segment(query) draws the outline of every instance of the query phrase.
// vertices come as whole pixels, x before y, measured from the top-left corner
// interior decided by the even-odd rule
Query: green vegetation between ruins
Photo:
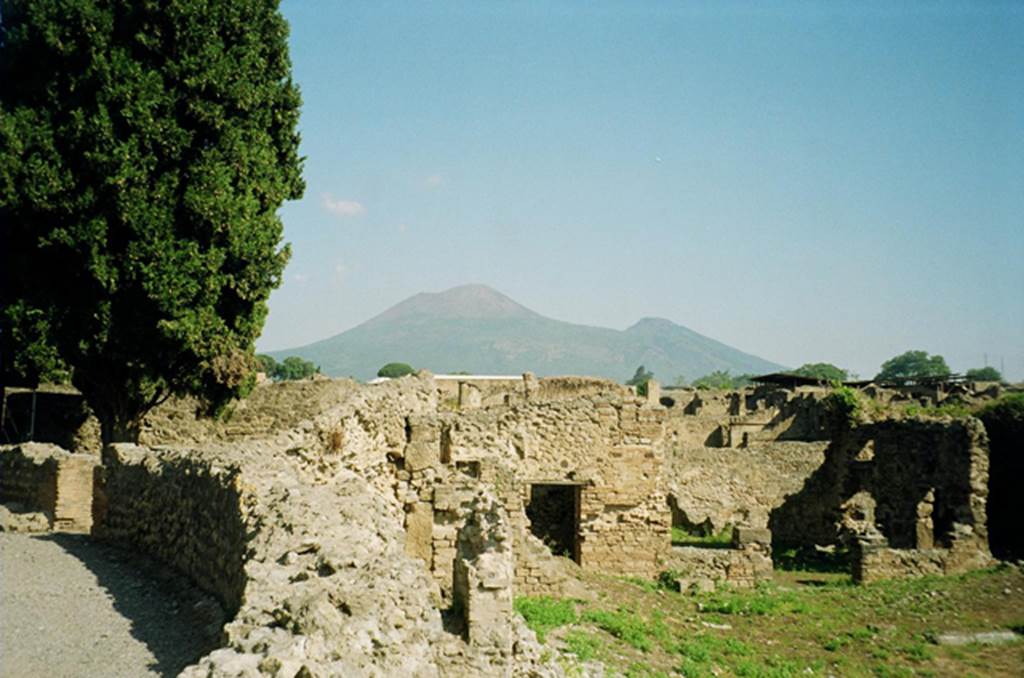
[[[570,676],[581,662],[602,660],[614,676],[728,676],[778,678],[805,676],[1017,676],[1024,663],[1024,640],[1004,645],[939,646],[934,640],[940,633],[1024,629],[1024,573],[1018,567],[1004,566],[959,576],[887,581],[865,586],[853,586],[848,574],[777,571],[775,581],[752,590],[722,589],[692,596],[673,592],[655,582],[596,576],[587,577],[593,600],[518,598],[515,607],[553,650],[559,651]]]
[[[713,548],[723,548],[730,547],[732,543],[732,526],[726,526],[716,534],[704,534],[688,531],[680,527],[674,526],[671,529],[671,539],[673,545],[684,546],[697,546]]]

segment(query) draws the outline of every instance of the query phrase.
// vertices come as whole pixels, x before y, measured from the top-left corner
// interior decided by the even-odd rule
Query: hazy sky
[[[562,3],[344,3],[285,0],[294,70],[304,98],[301,126],[307,186],[305,198],[281,210],[294,256],[274,296],[259,350],[281,349],[315,341],[351,328],[410,295],[471,282],[488,284],[537,312],[562,320],[623,329],[645,315],[662,317],[784,365],[827,360],[870,377],[885,359],[910,348],[942,353],[954,370],[1003,361],[1009,378],[1024,379],[1024,3]]]

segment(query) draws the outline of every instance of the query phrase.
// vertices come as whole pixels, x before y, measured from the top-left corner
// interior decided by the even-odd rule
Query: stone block
[[[733,528],[732,540],[733,546],[737,548],[741,548],[748,545],[770,545],[772,538],[771,531],[766,528],[760,528],[741,526],[737,526]]]
[[[405,458],[406,468],[413,472],[419,471],[440,464],[440,448],[438,442],[412,442],[406,447],[405,454]]]
[[[419,558],[429,565],[432,561],[433,513],[433,508],[431,504],[426,502],[417,502],[412,505],[410,510],[406,513],[406,532],[405,551],[408,555]]]

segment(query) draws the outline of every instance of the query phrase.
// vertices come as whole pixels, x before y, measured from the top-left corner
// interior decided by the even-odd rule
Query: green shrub
[[[844,428],[848,428],[858,423],[863,418],[863,407],[860,395],[855,389],[847,386],[835,386],[824,400],[824,407],[833,425]]]
[[[377,373],[377,377],[394,378],[399,378],[411,374],[415,371],[413,367],[405,363],[393,362],[385,365],[380,368]]]

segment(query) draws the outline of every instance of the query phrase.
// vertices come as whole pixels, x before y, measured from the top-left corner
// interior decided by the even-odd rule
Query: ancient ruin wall
[[[827,442],[774,442],[757,444],[743,448],[724,448],[677,446],[667,452],[666,488],[675,514],[673,521],[677,526],[702,526],[704,532],[711,534],[733,525],[745,525],[753,527],[767,527],[770,513],[784,502],[787,496],[799,492],[806,480],[824,461]]]
[[[854,578],[861,580],[939,572],[962,572],[991,562],[987,541],[988,450],[984,427],[977,419],[966,419],[939,421],[914,419],[866,424],[840,433],[826,451],[825,463],[808,478],[803,488],[772,514],[770,524],[777,542],[830,544],[842,540],[854,547]]]
[[[40,443],[25,443],[20,445],[0,447],[0,503],[18,504],[24,510],[43,512],[52,530],[71,532],[89,532],[92,526],[92,494],[94,469],[98,461],[90,455],[71,454],[55,445]]]
[[[249,513],[255,498],[247,496],[237,467],[216,465],[196,455],[167,452],[158,453],[137,446],[121,444],[114,445],[97,483],[98,523],[94,532],[96,536],[142,551],[184,573],[205,590],[216,595],[232,615],[241,606],[246,580],[244,569],[249,529]]]
[[[664,409],[615,393],[544,402],[529,401],[519,406],[494,408],[444,417],[442,456],[470,473],[483,473],[479,469],[510,464],[522,506],[528,503],[530,485],[569,483],[579,487],[579,564],[586,569],[649,576],[656,574],[658,559],[669,546],[670,516],[662,485],[663,454],[657,443],[663,435]],[[511,514],[522,513],[513,506],[507,506]]]

